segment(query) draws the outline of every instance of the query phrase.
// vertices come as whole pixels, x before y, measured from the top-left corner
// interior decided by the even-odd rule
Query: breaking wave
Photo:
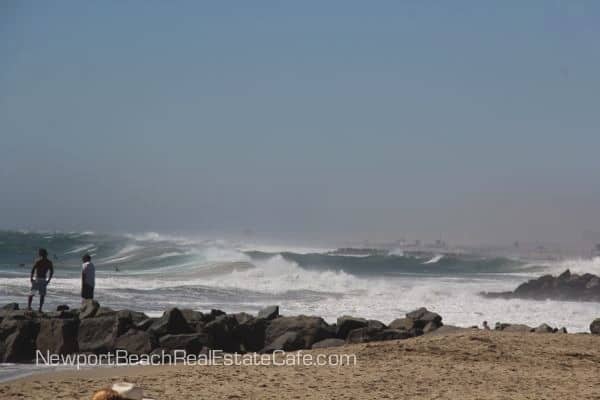
[[[90,232],[70,233],[0,232],[0,303],[24,300],[29,290],[28,274],[37,248],[46,247],[56,267],[56,276],[50,286],[47,302],[50,307],[63,303],[77,304],[80,281],[80,260],[83,253],[90,252],[97,267],[97,293],[103,304],[116,308],[133,308],[155,314],[173,305],[198,309],[220,308],[230,311],[255,311],[267,304],[280,304],[285,314],[318,314],[331,321],[341,314],[351,314],[388,321],[416,307],[425,306],[442,314],[446,322],[459,325],[473,325],[485,319],[492,321],[503,320],[532,324],[545,322],[583,331],[596,312],[590,304],[481,299],[477,292],[511,290],[524,280],[546,273],[558,273],[569,267],[574,272],[590,272],[600,274],[600,259],[588,260],[578,259],[552,263],[533,263],[505,258],[466,254],[412,254],[399,249],[348,254],[322,249],[299,249],[250,245],[212,239],[166,236],[155,233],[135,235],[107,235]],[[562,313],[555,313],[558,306]]]

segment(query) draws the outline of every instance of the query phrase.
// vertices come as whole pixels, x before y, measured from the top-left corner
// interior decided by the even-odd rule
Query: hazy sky
[[[600,3],[595,1],[451,1],[346,1],[250,2],[74,1],[36,2],[0,1],[0,228],[119,231],[239,232],[248,228],[263,236],[309,238],[443,238],[460,242],[494,242],[519,240],[579,241],[584,230],[600,231]]]

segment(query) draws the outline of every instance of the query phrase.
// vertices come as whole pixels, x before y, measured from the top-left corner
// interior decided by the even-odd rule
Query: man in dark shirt
[[[28,298],[28,310],[31,310],[32,300],[36,292],[39,292],[40,298],[39,310],[41,313],[46,293],[46,288],[53,276],[54,271],[52,262],[48,258],[48,252],[44,249],[39,249],[38,253],[40,258],[36,262],[31,271],[30,282],[31,280],[31,292]],[[49,271],[49,277],[46,279],[48,273]]]

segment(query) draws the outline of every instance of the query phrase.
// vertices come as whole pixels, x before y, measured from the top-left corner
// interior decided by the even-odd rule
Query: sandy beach
[[[468,330],[456,333],[432,335],[405,340],[353,345],[307,352],[357,354],[357,366],[331,367],[299,366],[264,366],[258,367],[236,366],[177,366],[105,368],[75,372],[63,372],[32,376],[0,385],[1,399],[89,399],[94,391],[117,381],[127,380],[141,385],[150,397],[162,400],[201,398],[236,399],[374,399],[379,398],[460,399],[600,399],[600,337],[580,334],[539,334]]]

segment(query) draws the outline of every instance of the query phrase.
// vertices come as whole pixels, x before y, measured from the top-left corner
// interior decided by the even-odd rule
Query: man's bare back
[[[33,296],[38,292],[40,298],[39,310],[41,313],[46,293],[46,287],[52,278],[54,273],[53,264],[48,258],[48,252],[44,249],[39,249],[38,254],[41,257],[36,262],[32,268],[30,276],[31,286],[31,291],[28,300],[28,310],[31,310]],[[48,273],[49,271],[49,276],[46,280]]]
[[[45,279],[49,270],[52,277],[53,272],[53,264],[49,259],[45,258],[40,258],[35,264],[32,269],[31,274],[32,280],[35,273],[35,279]]]

